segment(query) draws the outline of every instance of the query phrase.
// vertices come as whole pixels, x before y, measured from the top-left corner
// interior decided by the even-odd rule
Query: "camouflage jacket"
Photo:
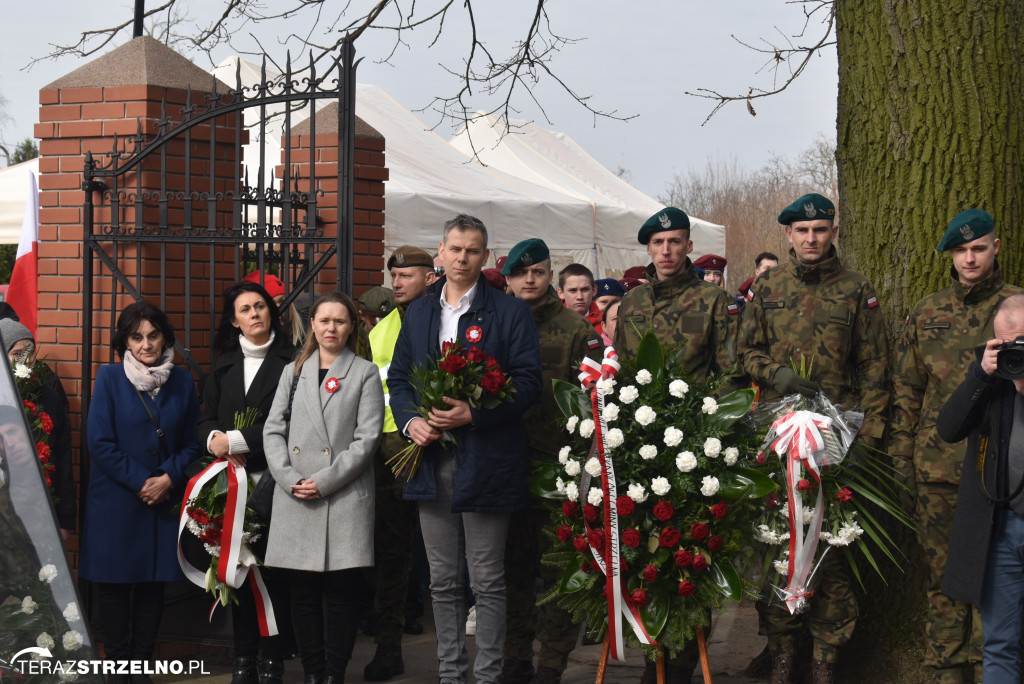
[[[865,411],[865,421],[859,433],[877,440],[883,436],[888,398],[887,374],[889,351],[883,318],[874,289],[866,277],[843,268],[834,248],[822,261],[811,265],[800,263],[791,248],[789,263],[778,266],[761,275],[752,285],[753,299],[747,306],[739,341],[739,354],[744,371],[762,388],[761,401],[777,398],[772,382],[776,371],[802,359],[813,363],[811,379],[819,385],[830,400],[844,408]]]
[[[620,307],[613,346],[621,357],[630,358],[636,355],[642,336],[652,329],[667,351],[680,349],[679,360],[696,381],[703,381],[714,373],[725,373],[734,370],[736,358],[735,349],[739,308],[726,291],[712,283],[699,280],[691,261],[687,258],[686,267],[682,273],[664,280],[659,280],[652,264],[647,269],[648,282],[627,293]]]
[[[532,449],[543,454],[554,456],[566,442],[564,429],[565,419],[555,403],[551,380],[559,379],[574,383],[578,382],[579,367],[584,357],[601,360],[604,348],[600,336],[586,318],[565,307],[553,287],[549,289],[546,302],[532,311],[539,334],[543,384],[540,400],[524,414],[524,421],[529,432],[529,441]]]
[[[948,444],[937,435],[936,424],[939,411],[965,377],[969,366],[975,359],[975,349],[993,337],[993,322],[996,305],[1005,297],[1024,291],[1020,287],[1004,284],[997,264],[994,273],[987,279],[972,286],[959,283],[955,270],[951,271],[952,285],[925,297],[916,304],[908,316],[893,356],[893,389],[890,431],[890,453],[902,457],[908,468],[912,458],[916,481],[958,483],[963,459],[964,443]]]

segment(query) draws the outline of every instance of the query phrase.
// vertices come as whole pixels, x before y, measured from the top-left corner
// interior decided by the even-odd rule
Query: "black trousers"
[[[284,571],[280,569],[261,567],[260,571],[272,603],[278,628],[278,635],[270,637],[260,637],[255,597],[252,590],[253,579],[251,573],[236,592],[239,602],[231,607],[235,657],[255,657],[260,655],[264,658],[282,659],[291,656],[294,651],[294,644],[288,581]]]
[[[361,567],[328,572],[288,571],[294,634],[306,676],[325,674],[343,678],[354,647],[362,600],[367,595],[368,589]]]
[[[102,637],[107,659],[116,660],[138,659],[150,660],[154,650],[162,616],[165,582],[146,582],[142,583],[97,583],[98,597],[99,630]]]

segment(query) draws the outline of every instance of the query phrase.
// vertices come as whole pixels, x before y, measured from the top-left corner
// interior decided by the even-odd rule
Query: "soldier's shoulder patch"
[[[739,306],[734,302],[727,305],[727,313],[731,315],[739,313]]]
[[[594,349],[602,345],[600,339],[591,339],[587,341],[587,345],[589,349]]]
[[[874,308],[878,306],[878,301],[876,296],[870,296],[867,300],[867,304],[868,308]]]

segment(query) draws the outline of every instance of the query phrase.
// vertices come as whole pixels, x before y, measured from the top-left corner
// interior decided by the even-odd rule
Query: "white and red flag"
[[[36,175],[30,172],[28,176],[29,180],[29,189],[18,248],[6,300],[18,315],[21,323],[27,327],[34,337],[36,333],[38,288],[37,281],[37,253],[39,208]]]

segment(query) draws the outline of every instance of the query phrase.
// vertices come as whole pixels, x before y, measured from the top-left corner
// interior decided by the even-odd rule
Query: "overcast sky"
[[[704,166],[709,159],[735,159],[751,168],[759,166],[775,153],[793,156],[820,134],[835,137],[837,66],[834,48],[812,62],[798,81],[782,95],[754,101],[757,117],[751,117],[742,103],[730,105],[701,127],[713,103],[683,94],[703,87],[731,93],[744,93],[749,86],[772,88],[772,73],[760,70],[765,58],[738,44],[731,35],[753,44],[768,38],[780,43],[803,27],[802,9],[782,0],[650,0],[628,3],[605,0],[550,0],[551,24],[562,35],[585,40],[565,48],[553,61],[553,70],[596,108],[637,117],[625,122],[594,117],[551,83],[535,89],[549,120],[523,96],[517,100],[523,118],[567,134],[609,169],[625,168],[635,186],[651,195],[662,194],[674,175]],[[49,53],[48,42],[72,42],[79,32],[131,19],[133,3],[123,0],[43,0],[26,6],[33,11],[7,12],[5,38],[0,43],[0,93],[6,98],[8,119],[0,129],[0,139],[13,143],[31,135],[38,113],[38,89],[85,63],[72,57],[23,69],[31,59]],[[449,21],[443,39],[431,48],[432,31],[418,30],[387,64],[378,63],[392,44],[386,34],[364,34],[357,44],[360,82],[376,84],[412,111],[427,106],[434,96],[452,93],[454,81],[438,64],[457,68],[466,43],[462,18]],[[501,3],[485,0],[477,3],[478,33],[490,49],[501,54],[529,28],[533,3],[522,0]],[[246,34],[251,29],[282,64],[286,48],[278,46],[276,36],[304,30],[303,21],[293,20],[284,27],[253,27],[239,32],[241,46],[256,49]],[[189,0],[190,17],[200,19],[222,4],[213,0]],[[188,54],[200,67],[210,68],[204,56]],[[225,47],[213,55],[216,62],[233,53]],[[268,7],[284,6],[290,0],[266,0]],[[443,125],[438,131],[447,139],[455,130]],[[429,126],[437,123],[437,116],[420,115]],[[817,37],[810,35],[793,42],[807,45]],[[487,101],[477,100],[472,107],[487,107]],[[353,0],[354,7],[369,3]]]

